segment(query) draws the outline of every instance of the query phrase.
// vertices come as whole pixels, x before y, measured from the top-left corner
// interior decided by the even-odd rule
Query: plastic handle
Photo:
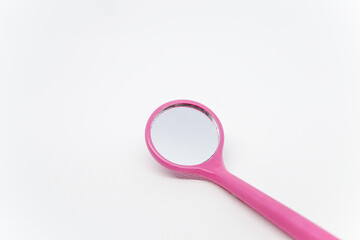
[[[338,239],[318,226],[294,211],[274,199],[233,175],[223,168],[221,171],[215,173],[210,179],[227,190],[253,209],[277,226],[293,238],[303,240],[331,240]]]

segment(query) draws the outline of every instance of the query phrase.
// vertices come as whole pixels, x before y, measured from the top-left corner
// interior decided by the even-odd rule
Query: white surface
[[[75,1],[2,1],[0,8],[0,239],[14,240],[85,239],[286,239],[289,238],[225,191],[205,181],[178,179],[169,174],[152,159],[145,146],[144,130],[147,119],[154,109],[166,101],[181,98],[193,99],[210,107],[222,121],[225,132],[224,162],[231,172],[309,218],[343,239],[360,239],[360,233],[360,46],[360,1]]]

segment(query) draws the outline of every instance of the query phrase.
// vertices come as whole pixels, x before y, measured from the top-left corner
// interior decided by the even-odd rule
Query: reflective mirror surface
[[[189,105],[190,106],[177,106],[169,108],[159,114],[152,124],[151,129],[151,139],[155,148],[163,157],[172,162],[181,165],[196,165],[204,162],[212,156],[218,147],[219,141],[218,131],[216,123],[208,113],[201,109],[196,109],[197,107]]]

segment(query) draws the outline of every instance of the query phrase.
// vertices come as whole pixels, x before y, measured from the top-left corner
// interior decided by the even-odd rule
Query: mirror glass
[[[204,162],[210,158],[213,155],[217,148],[219,143],[219,137],[217,125],[215,121],[206,111],[195,106],[183,104],[183,105],[170,107],[160,113],[153,122],[151,128],[151,137],[153,144],[158,152],[166,159],[174,163],[182,165],[196,165]]]

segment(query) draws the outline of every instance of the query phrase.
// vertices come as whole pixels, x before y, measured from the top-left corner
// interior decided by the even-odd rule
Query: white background
[[[182,98],[196,100],[210,107],[222,121],[225,132],[224,162],[229,171],[297,211],[342,239],[360,239],[360,4],[358,0],[336,1],[204,1],[197,0],[173,1],[127,1],[115,0],[35,1],[0,0],[0,240],[151,239],[288,239],[288,237],[224,190],[206,181],[180,179],[171,175],[153,160],[146,148],[144,130],[147,119],[154,109],[166,101]]]

